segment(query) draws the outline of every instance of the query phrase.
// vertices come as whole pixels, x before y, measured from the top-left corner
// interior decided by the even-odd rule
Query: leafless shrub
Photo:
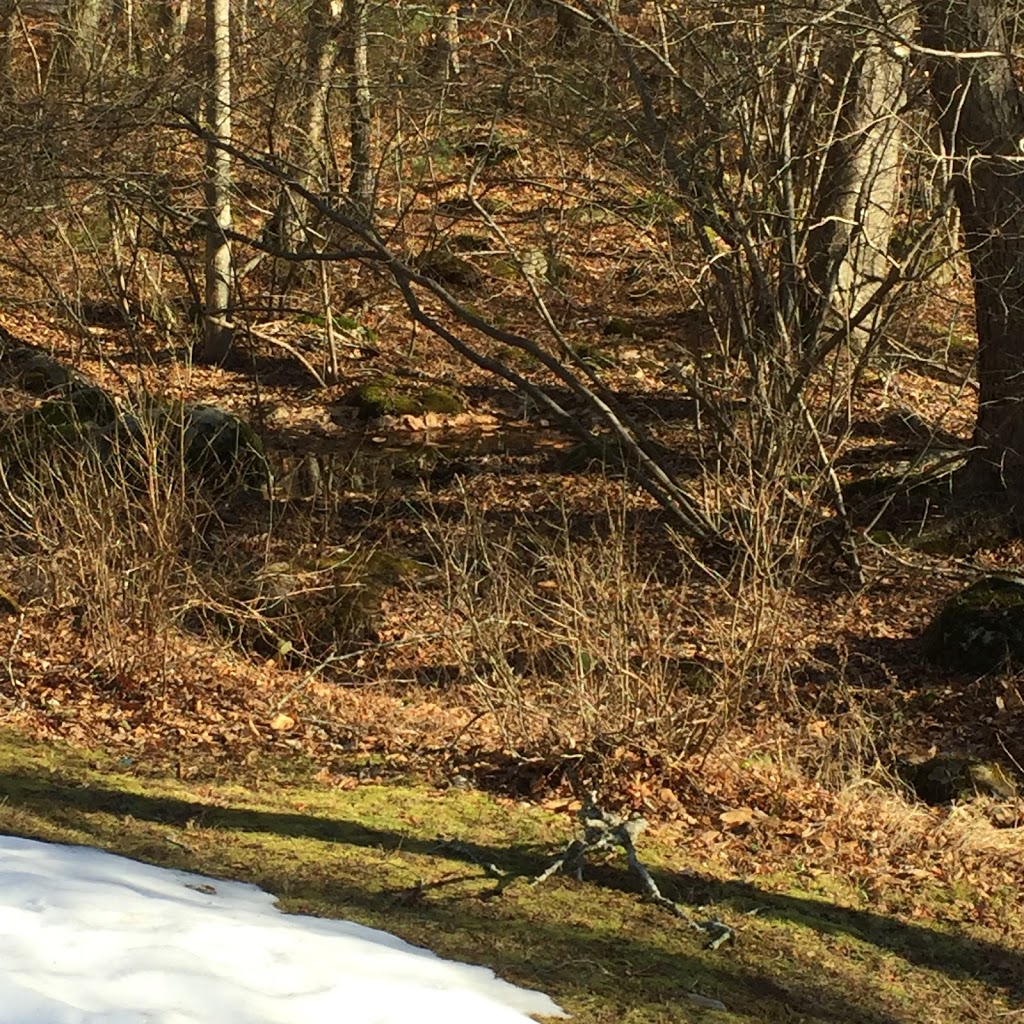
[[[621,511],[608,511],[591,536],[578,537],[566,512],[553,524],[519,521],[499,531],[473,503],[467,501],[465,518],[457,527],[435,521],[429,527],[441,572],[446,641],[473,698],[494,716],[510,749],[611,756],[628,751],[646,756],[684,757],[707,748],[727,725],[740,700],[738,674],[715,658],[695,627],[702,614],[686,580],[664,583],[637,550],[637,538],[625,525]]]
[[[141,430],[121,455],[101,445],[84,424],[68,424],[57,434],[16,438],[5,434],[5,446],[21,440],[17,465],[6,459],[0,487],[0,528],[8,551],[16,555],[23,571],[32,576],[51,610],[71,614],[113,672],[126,669],[151,652],[142,652],[137,641],[140,635],[153,639],[179,622],[192,582],[190,567],[200,542],[197,525],[211,514],[209,505],[196,489],[188,486],[182,469],[164,456],[168,439],[149,429]]]

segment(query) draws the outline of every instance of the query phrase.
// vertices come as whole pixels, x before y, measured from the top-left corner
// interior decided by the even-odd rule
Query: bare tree
[[[366,0],[345,0],[347,38],[345,52],[348,75],[350,124],[350,158],[351,166],[348,192],[350,201],[361,216],[368,221],[372,220],[375,190],[372,158],[372,95],[370,90]]]
[[[1024,97],[1016,76],[1011,41],[1019,36],[1019,7],[990,0],[946,0],[919,4],[923,43],[930,49],[931,87],[954,172],[954,187],[973,278],[978,345],[979,409],[973,441],[974,451],[963,482],[968,491],[991,497],[1024,524],[1024,319]]]
[[[305,43],[300,82],[295,138],[290,148],[290,162],[295,168],[295,176],[304,186],[320,192],[326,189],[326,131],[330,92],[336,62],[341,0],[314,0],[306,10]],[[285,250],[299,248],[311,211],[306,205],[298,204],[288,189],[282,189],[272,233]],[[290,277],[284,283],[285,292],[289,286]]]
[[[230,0],[206,0],[206,54],[207,58],[206,117],[212,139],[206,143],[206,204],[205,305],[203,361],[220,362],[226,358],[232,342],[232,327],[230,322],[232,287],[232,268],[231,249],[228,237],[232,224],[230,195],[231,183],[231,158],[227,148],[232,138],[231,111],[231,29]]]

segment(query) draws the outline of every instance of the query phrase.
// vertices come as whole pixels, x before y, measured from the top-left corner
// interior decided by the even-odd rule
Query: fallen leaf
[[[753,809],[749,807],[742,807],[723,812],[719,817],[719,821],[724,825],[730,828],[735,828],[750,823],[756,814]]]

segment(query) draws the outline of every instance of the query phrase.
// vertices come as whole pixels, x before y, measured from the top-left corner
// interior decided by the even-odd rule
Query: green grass
[[[384,928],[453,958],[486,964],[516,983],[545,989],[583,1024],[661,1024],[691,1020],[718,1024],[840,1021],[850,1024],[915,1024],[966,1019],[969,1006],[1005,1010],[1020,1002],[1024,955],[1001,947],[995,936],[887,917],[857,904],[856,890],[839,880],[814,879],[815,895],[793,878],[773,877],[770,883],[710,877],[685,849],[642,840],[640,850],[665,893],[684,901],[699,892],[715,905],[691,908],[695,918],[717,916],[736,929],[737,942],[713,952],[703,948],[701,934],[642,900],[622,860],[591,865],[583,882],[560,876],[535,889],[522,880],[496,895],[494,880],[439,835],[472,849],[478,859],[524,875],[536,875],[571,837],[567,819],[471,791],[439,791],[416,785],[365,785],[345,791],[291,781],[272,764],[261,765],[259,776],[236,767],[233,781],[200,784],[134,774],[107,755],[31,740],[3,729],[0,739],[0,831],[54,841],[89,844],[150,862],[254,882],[275,894],[286,911],[347,918]],[[702,1009],[686,1000],[690,991],[724,1002],[728,1011]]]

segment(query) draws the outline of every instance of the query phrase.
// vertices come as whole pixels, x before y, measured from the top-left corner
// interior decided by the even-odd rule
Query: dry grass
[[[42,445],[37,439],[24,446],[20,467],[6,480],[0,496],[0,520],[7,556],[13,558],[18,576],[57,614],[70,614],[92,646],[115,673],[129,671],[154,654],[136,639],[147,636],[158,650],[161,635],[175,628],[193,596],[192,562],[199,557],[203,524],[211,515],[210,503],[159,455],[167,439],[143,430],[135,448],[123,457],[102,453],[102,447],[86,437],[84,425],[81,437]]]

